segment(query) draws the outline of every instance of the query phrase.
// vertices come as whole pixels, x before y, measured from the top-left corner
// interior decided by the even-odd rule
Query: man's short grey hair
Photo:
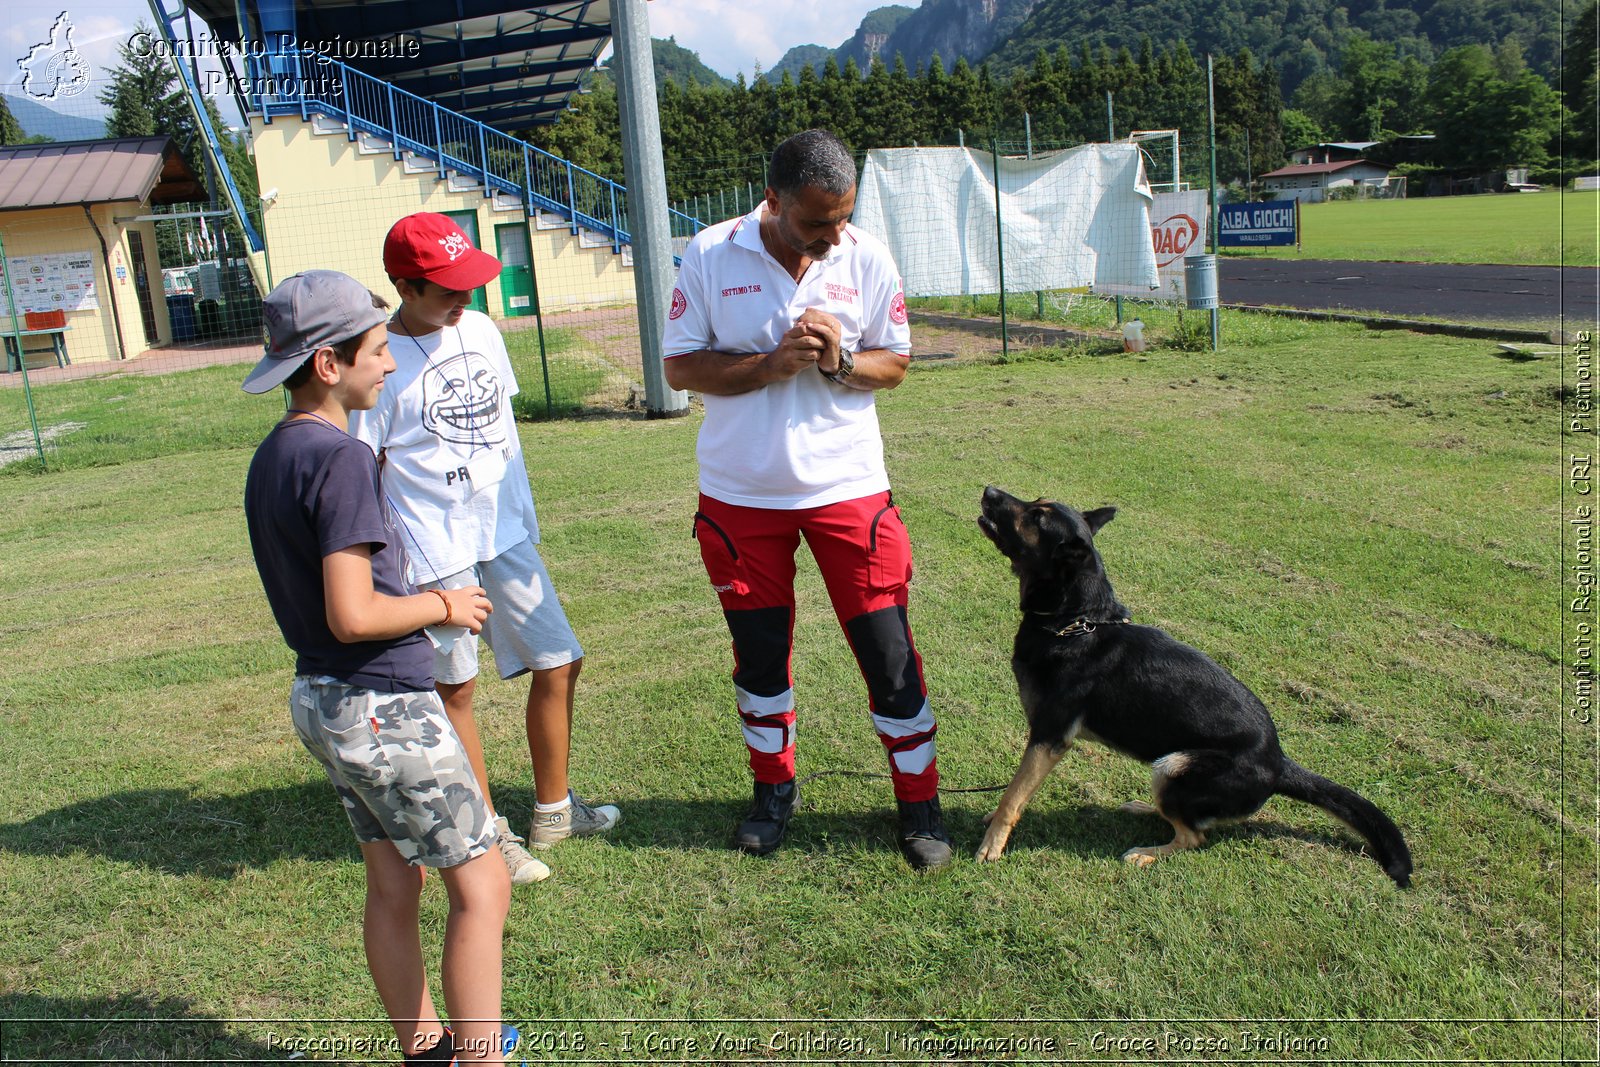
[[[827,130],[811,129],[788,138],[775,149],[768,170],[768,186],[783,198],[788,199],[797,195],[802,188],[815,187],[833,196],[844,196],[856,187],[856,167],[850,151],[839,138]]]

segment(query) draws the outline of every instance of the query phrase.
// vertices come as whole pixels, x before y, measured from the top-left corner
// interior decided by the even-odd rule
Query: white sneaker
[[[570,807],[554,812],[539,812],[536,808],[531,825],[529,839],[533,847],[541,850],[548,849],[571,836],[591,836],[608,831],[620,821],[621,811],[614,805],[591,806],[575,793],[569,791]]]
[[[504,816],[496,816],[496,823],[498,830],[497,845],[510,873],[512,885],[522,885],[541,881],[549,877],[551,872],[549,867],[531,855],[523,845],[524,839],[514,834]]]

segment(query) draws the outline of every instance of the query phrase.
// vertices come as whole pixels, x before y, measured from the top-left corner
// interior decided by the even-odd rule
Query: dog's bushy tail
[[[1413,866],[1411,855],[1403,837],[1396,825],[1373,804],[1352,790],[1308,770],[1285,757],[1282,772],[1275,792],[1321,808],[1348,826],[1366,840],[1379,865],[1402,888],[1408,887]]]

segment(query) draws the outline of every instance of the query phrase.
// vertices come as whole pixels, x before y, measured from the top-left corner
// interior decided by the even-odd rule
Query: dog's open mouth
[[[1008,544],[1015,532],[1015,515],[1011,505],[1015,500],[993,486],[985,488],[980,505],[980,512],[976,521],[981,530],[1000,551],[1009,557],[1011,553]]]

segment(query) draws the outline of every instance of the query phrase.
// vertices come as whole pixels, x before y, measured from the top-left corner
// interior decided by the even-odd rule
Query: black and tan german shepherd
[[[1134,801],[1121,810],[1160,815],[1176,833],[1170,844],[1129,849],[1122,858],[1143,867],[1172,852],[1199,847],[1212,824],[1249,816],[1276,793],[1320,807],[1364,837],[1382,869],[1401,887],[1408,886],[1413,862],[1401,832],[1377,807],[1348,788],[1310,772],[1282,754],[1271,714],[1253,692],[1210,658],[1153,627],[1134,624],[1113,591],[1092,538],[1116,513],[1110,506],[1083,513],[1063,504],[1041,500],[1028,503],[991,486],[984,490],[979,526],[1009,560],[1020,583],[1023,620],[1015,640],[1012,664],[1030,731],[1019,769],[996,808],[976,857],[982,862],[999,859],[1020,816],[1038,786],[1077,738],[1096,741],[1151,766],[1154,805]]]

